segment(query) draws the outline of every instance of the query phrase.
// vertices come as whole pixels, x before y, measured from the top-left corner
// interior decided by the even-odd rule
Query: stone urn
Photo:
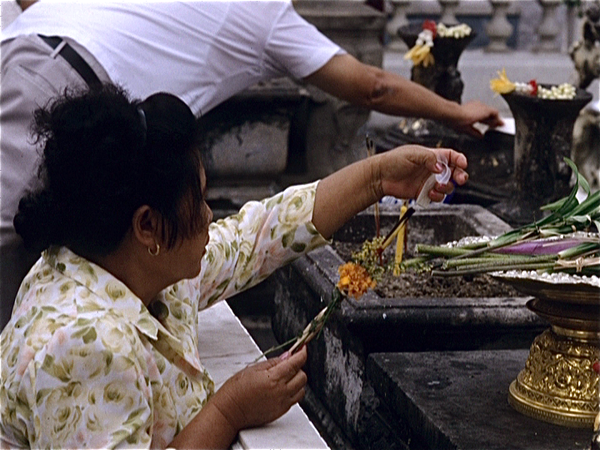
[[[464,87],[461,75],[457,68],[459,58],[463,51],[476,36],[475,32],[471,31],[470,35],[460,38],[455,38],[435,36],[432,54],[435,61],[432,66],[424,67],[423,65],[413,66],[411,70],[411,80],[420,84],[435,92],[446,99],[460,103]],[[410,49],[414,46],[422,29],[422,22],[404,25],[398,29],[398,34]]]
[[[515,92],[503,95],[515,119],[514,166],[516,192],[509,203],[494,206],[494,212],[511,224],[529,223],[540,206],[567,195],[570,190],[571,169],[564,161],[564,157],[571,157],[574,125],[580,111],[592,98],[592,94],[578,87],[574,99],[545,99]]]

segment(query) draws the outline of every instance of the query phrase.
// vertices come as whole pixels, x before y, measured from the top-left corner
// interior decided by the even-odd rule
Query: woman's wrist
[[[375,203],[382,199],[385,195],[382,179],[382,168],[386,161],[387,157],[386,153],[382,153],[375,156],[376,157],[369,158],[370,184],[370,189],[367,190],[373,196],[368,201],[369,205]]]
[[[329,175],[320,181],[317,187],[313,212],[312,223],[320,234],[327,239],[356,214],[375,202],[379,200],[379,196],[382,191],[380,180],[379,160],[382,155],[377,155],[373,157],[355,162]]]
[[[192,420],[175,438],[169,445],[169,447],[176,448],[229,448],[235,439],[240,429],[235,426],[218,405],[210,399],[202,409]]]
[[[232,421],[231,415],[228,415],[226,411],[219,405],[214,402],[210,405],[215,411],[216,420],[223,428],[223,429],[227,435],[232,436],[232,441],[238,433],[243,427],[241,424],[237,424]],[[211,403],[210,401],[207,403]]]

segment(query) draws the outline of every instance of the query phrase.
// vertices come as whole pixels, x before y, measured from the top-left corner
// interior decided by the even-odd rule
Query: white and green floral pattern
[[[26,277],[17,296],[12,318],[1,334],[0,430],[3,447],[50,448],[164,448],[203,406],[214,390],[213,382],[200,361],[197,348],[197,312],[261,281],[275,269],[326,242],[311,223],[316,188],[314,184],[294,187],[262,202],[250,202],[236,215],[210,225],[210,240],[199,277],[192,280],[184,280],[162,292],[147,308],[124,284],[100,267],[76,255],[66,248],[52,248],[45,252]]]

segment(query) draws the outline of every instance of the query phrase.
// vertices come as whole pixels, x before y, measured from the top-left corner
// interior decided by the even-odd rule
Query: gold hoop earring
[[[158,256],[160,252],[160,246],[157,242],[156,245],[156,250],[154,251],[153,252],[149,246],[147,249],[150,255],[154,256]]]

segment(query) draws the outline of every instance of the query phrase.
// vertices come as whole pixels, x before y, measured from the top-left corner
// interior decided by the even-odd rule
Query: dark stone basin
[[[354,336],[360,339],[367,352],[388,351],[457,350],[489,348],[528,348],[533,338],[547,325],[525,307],[527,297],[457,298],[420,297],[416,298],[384,298],[370,291],[359,300],[349,299],[345,301],[336,317]],[[328,245],[278,272],[276,299],[279,312],[274,325],[292,320],[298,324],[287,323],[280,328],[281,340],[293,337],[292,329],[300,329],[325,306],[338,279],[337,268],[345,261]],[[415,213],[409,223],[407,239],[409,249],[417,243],[440,244],[458,239],[465,236],[498,234],[508,229],[505,223],[483,208],[473,205],[442,205]],[[367,212],[357,216],[334,236],[334,240],[360,243],[376,235],[372,213]],[[397,214],[383,211],[381,219],[382,234],[390,229],[397,218]],[[286,308],[297,308],[300,303],[306,310],[306,320],[299,318],[300,310],[288,315]]]
[[[342,303],[341,308],[331,316],[321,335],[309,344],[309,361],[306,368],[311,388],[326,406],[340,427],[359,448],[377,448],[384,441],[388,443],[410,439],[400,425],[388,426],[381,419],[385,414],[366,378],[365,367],[367,355],[378,352],[449,351],[460,350],[527,349],[536,337],[548,324],[526,308],[527,297],[484,298],[382,298],[370,291],[359,302],[351,299]],[[329,245],[300,259],[276,273],[274,333],[279,342],[283,342],[297,335],[328,302],[338,277],[337,268],[344,262]],[[480,235],[497,235],[509,229],[508,225],[478,205],[440,205],[416,213],[409,222],[407,239],[409,247],[417,243],[440,244],[467,236]],[[375,236],[373,214],[368,211],[359,215],[337,234],[333,239],[360,242]],[[386,233],[398,218],[398,213],[384,213],[381,218],[382,234]],[[374,427],[381,431],[374,434]]]

